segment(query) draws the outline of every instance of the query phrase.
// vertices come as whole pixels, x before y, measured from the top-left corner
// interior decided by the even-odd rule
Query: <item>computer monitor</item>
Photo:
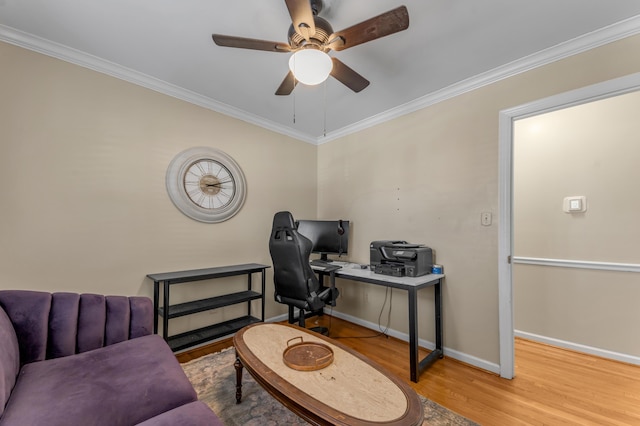
[[[322,260],[329,261],[328,255],[336,255],[340,256],[348,253],[349,220],[301,220],[297,222],[297,228],[298,232],[313,242],[312,252],[320,254]]]

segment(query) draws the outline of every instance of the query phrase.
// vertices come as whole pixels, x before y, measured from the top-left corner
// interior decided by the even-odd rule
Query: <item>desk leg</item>
[[[442,330],[441,307],[442,309],[441,296],[441,281],[438,281],[434,286],[435,321],[435,333],[436,337],[435,348],[423,359],[418,363],[417,372],[418,375],[434,362],[436,359],[443,358]]]
[[[158,281],[154,281],[154,321],[153,326],[154,334],[157,334],[158,330],[158,326],[159,304],[159,283]]]
[[[169,309],[169,283],[163,281],[163,320],[163,339],[168,342],[168,331]]]
[[[262,270],[261,279],[262,292],[261,303],[261,317],[263,323],[265,320],[265,294],[266,274],[265,269]]]
[[[413,288],[408,290],[409,312],[409,330],[410,340],[409,344],[410,358],[410,377],[411,381],[416,382],[418,381],[418,333],[417,310],[417,290]]]
[[[443,358],[443,346],[442,337],[443,333],[442,320],[442,311],[441,288],[441,280],[434,286],[435,310],[435,322],[436,328],[435,332],[436,336],[436,351],[439,351],[439,358]]]

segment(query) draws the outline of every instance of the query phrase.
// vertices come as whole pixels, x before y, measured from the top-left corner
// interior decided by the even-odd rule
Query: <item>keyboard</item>
[[[320,269],[325,269],[329,267],[338,269],[342,267],[334,262],[323,261],[323,260],[318,259],[314,259],[310,261],[310,265],[314,268]]]

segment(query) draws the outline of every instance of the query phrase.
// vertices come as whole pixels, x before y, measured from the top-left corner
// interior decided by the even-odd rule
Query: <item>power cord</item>
[[[392,304],[392,297],[393,293],[391,287],[386,287],[385,296],[378,318],[378,327],[380,331],[379,333],[373,335],[361,336],[337,336],[332,338],[336,339],[347,338],[357,339],[368,338],[376,338],[382,336],[389,337],[387,333],[389,329],[390,323],[391,312]],[[387,323],[383,330],[381,323],[382,317],[387,300],[389,301],[389,306],[387,314]],[[331,328],[331,321],[332,317],[330,317],[329,328],[329,335]],[[332,315],[333,305],[330,310],[330,315]]]
[[[387,333],[389,329],[390,323],[392,303],[392,295],[393,295],[391,287],[386,287],[385,297],[378,319],[378,328],[382,334],[388,337]],[[383,331],[381,328],[381,319],[384,308],[387,301],[387,297],[389,300],[389,307],[387,315],[387,323]]]

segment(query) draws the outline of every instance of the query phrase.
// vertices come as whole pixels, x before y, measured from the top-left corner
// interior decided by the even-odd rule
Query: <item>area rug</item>
[[[217,353],[206,355],[200,358],[182,364],[183,369],[196,390],[199,399],[205,402],[218,416],[226,426],[267,426],[290,425],[309,425],[305,421],[297,416],[268,394],[245,370],[243,374],[242,399],[241,404],[236,404],[235,395],[236,376],[233,364],[235,360],[235,352],[232,347]],[[472,426],[477,424],[421,396],[424,409],[424,426],[437,425]]]

